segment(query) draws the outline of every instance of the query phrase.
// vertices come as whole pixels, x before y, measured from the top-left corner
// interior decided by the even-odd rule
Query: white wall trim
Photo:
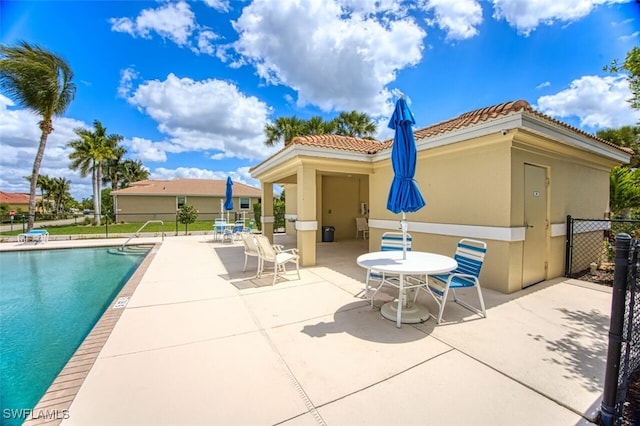
[[[408,228],[409,232],[414,232],[441,235],[449,236],[473,238],[512,242],[520,241],[524,241],[525,237],[525,227],[500,227],[468,225],[414,222],[408,221]],[[400,220],[391,220],[369,219],[369,228],[393,231],[400,231]],[[564,224],[553,224],[551,227],[551,236],[554,237],[566,234]]]
[[[318,228],[318,222],[316,221],[305,221],[297,220],[295,223],[295,229],[298,231],[316,231]]]
[[[566,235],[566,223],[558,223],[556,224],[552,224],[551,227],[551,237],[554,237]]]

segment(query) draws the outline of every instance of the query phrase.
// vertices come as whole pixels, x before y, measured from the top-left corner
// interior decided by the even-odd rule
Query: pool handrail
[[[124,250],[125,247],[130,240],[139,236],[139,234],[142,230],[144,228],[150,223],[161,223],[162,225],[162,232],[161,230],[162,241],[164,241],[165,232],[164,231],[164,222],[161,220],[148,220],[136,231],[134,235],[130,236],[123,244],[121,247],[121,250]]]

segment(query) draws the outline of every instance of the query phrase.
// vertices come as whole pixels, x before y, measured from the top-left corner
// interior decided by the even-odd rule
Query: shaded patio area
[[[317,244],[317,266],[302,268],[300,281],[294,272],[271,287],[271,276],[255,279],[256,259],[250,257],[246,273],[242,271],[244,257],[241,243],[214,243],[202,236],[166,238],[159,248],[69,408],[69,417],[61,424],[242,424],[331,425],[354,424],[476,424],[563,425],[588,424],[594,417],[603,385],[611,288],[575,280],[555,279],[510,295],[483,289],[488,316],[485,320],[456,305],[447,305],[444,324],[436,326],[433,318],[422,324],[405,324],[399,330],[361,297],[366,273],[354,263],[357,256],[367,251],[367,243],[361,240]],[[275,242],[288,246],[296,245],[294,240],[278,235]],[[434,313],[437,305],[424,294],[421,300]],[[391,290],[375,301],[377,306],[394,297]]]

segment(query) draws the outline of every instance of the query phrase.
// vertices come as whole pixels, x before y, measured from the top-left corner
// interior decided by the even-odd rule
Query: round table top
[[[443,255],[432,253],[416,251],[406,251],[406,259],[403,259],[403,253],[400,249],[391,251],[382,251],[367,253],[362,255],[357,258],[357,264],[365,268],[380,272],[400,274],[436,274],[445,273],[456,269],[458,265],[455,259]]]

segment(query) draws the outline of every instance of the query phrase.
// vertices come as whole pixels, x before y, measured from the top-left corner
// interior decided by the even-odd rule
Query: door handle
[[[526,221],[524,224],[525,228],[532,228],[535,226],[533,225],[529,225]]]

